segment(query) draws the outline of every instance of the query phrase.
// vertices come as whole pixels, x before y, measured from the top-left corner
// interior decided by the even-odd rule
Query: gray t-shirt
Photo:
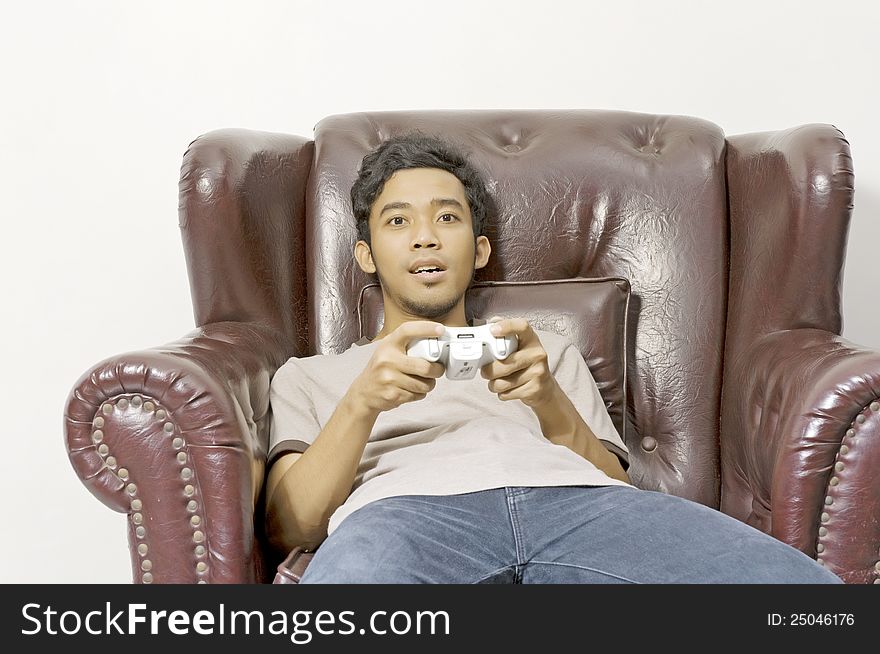
[[[554,444],[543,436],[540,424],[532,409],[519,400],[501,401],[478,372],[471,380],[450,380],[441,375],[425,399],[403,404],[379,415],[364,450],[349,497],[329,518],[328,537],[344,518],[370,502],[387,497],[413,494],[450,495],[508,486],[631,485],[611,477],[565,446]],[[275,373],[270,386],[271,419],[269,465],[283,453],[304,451],[317,437],[356,377],[363,371],[377,344],[363,337],[341,354],[291,358]],[[535,330],[548,356],[548,364],[557,382],[602,444],[619,457],[625,470],[629,464],[629,453],[612,422],[593,377],[576,346],[566,338],[554,332]],[[476,318],[473,324],[486,322]]]

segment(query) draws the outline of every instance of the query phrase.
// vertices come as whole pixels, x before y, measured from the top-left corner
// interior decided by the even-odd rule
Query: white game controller
[[[495,360],[503,360],[518,349],[518,340],[515,334],[498,338],[490,332],[490,323],[473,327],[446,327],[443,336],[417,339],[410,342],[406,354],[434,362],[439,361],[445,365],[447,378],[454,380],[464,380],[473,378],[480,367]]]

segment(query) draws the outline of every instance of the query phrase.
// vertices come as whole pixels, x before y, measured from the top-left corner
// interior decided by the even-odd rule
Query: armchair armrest
[[[135,581],[166,583],[225,582],[238,584],[264,580],[266,571],[254,535],[254,512],[262,490],[268,438],[269,385],[273,374],[291,355],[291,346],[276,328],[258,323],[221,322],[204,326],[171,343],[151,349],[114,356],[97,364],[78,379],[67,400],[64,427],[70,461],[86,487],[108,507],[128,514],[128,533]]]
[[[880,352],[860,347],[835,334],[819,329],[778,330],[762,337],[733,362],[722,412],[721,439],[722,463],[722,511],[768,533],[814,557],[849,583],[880,583],[880,480],[876,473],[880,465]]]

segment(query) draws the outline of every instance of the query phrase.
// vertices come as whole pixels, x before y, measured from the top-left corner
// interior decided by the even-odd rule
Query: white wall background
[[[435,3],[380,0],[365,2],[207,2],[28,2],[7,8],[0,23],[0,179],[2,183],[0,251],[3,449],[0,477],[0,582],[130,582],[125,517],[104,507],[80,483],[68,461],[62,437],[62,417],[67,395],[80,375],[106,356],[174,341],[194,327],[185,264],[177,221],[177,180],[183,152],[194,137],[216,128],[239,127],[312,136],[313,125],[326,115],[351,111],[406,109],[592,108],[697,116],[717,123],[728,135],[824,122],[840,127],[852,146],[857,189],[844,284],[844,337],[880,349],[880,314],[876,267],[880,206],[880,138],[874,118],[880,99],[876,82],[879,14],[874,3],[748,0],[724,4],[677,0],[548,2],[451,0]]]

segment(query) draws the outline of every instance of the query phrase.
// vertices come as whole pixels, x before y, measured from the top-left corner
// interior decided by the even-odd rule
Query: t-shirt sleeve
[[[321,430],[311,395],[308,389],[308,379],[301,367],[297,364],[295,359],[289,359],[274,375],[270,385],[269,397],[271,412],[267,470],[281,455],[293,452],[304,452],[317,437]]]
[[[578,348],[571,341],[566,341],[553,374],[562,389],[567,395],[581,416],[596,436],[608,450],[617,455],[624,470],[629,468],[629,453],[609,414],[594,378]]]

